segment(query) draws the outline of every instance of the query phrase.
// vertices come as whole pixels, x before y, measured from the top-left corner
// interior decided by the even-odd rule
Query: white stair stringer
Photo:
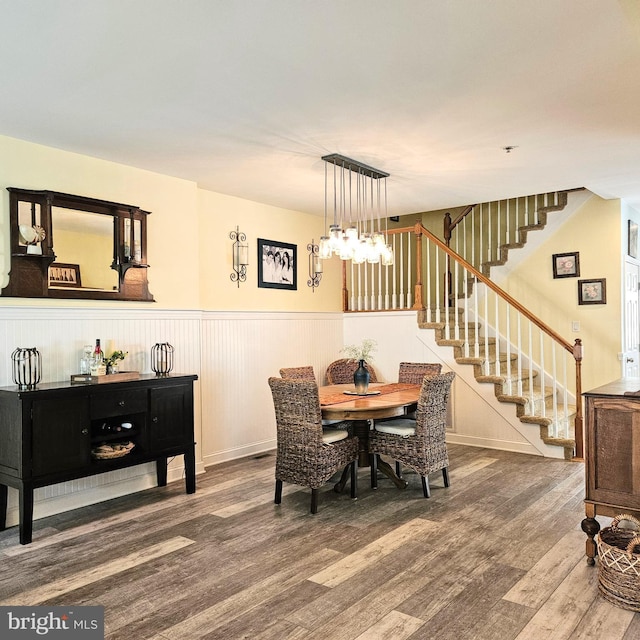
[[[438,344],[434,330],[427,328],[417,328],[417,339],[439,358],[445,367],[455,372],[457,377],[454,427],[447,435],[447,442],[477,446],[491,446],[494,434],[500,434],[492,448],[515,451],[560,459],[568,457],[564,447],[546,444],[540,436],[540,425],[523,422],[518,418],[514,404],[501,402],[496,395],[494,383],[479,382],[474,375],[474,366],[466,364],[459,364],[454,357],[454,350],[451,346]],[[472,424],[473,428],[469,430],[465,428],[464,422]],[[504,434],[512,432],[511,439]],[[464,389],[459,387],[464,384]]]

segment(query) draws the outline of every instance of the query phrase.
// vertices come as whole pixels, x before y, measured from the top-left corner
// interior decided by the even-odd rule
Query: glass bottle
[[[83,355],[80,361],[80,374],[90,374],[91,366],[91,361],[94,347],[90,344],[83,346]]]
[[[91,361],[91,375],[106,375],[106,366],[104,363],[104,354],[101,348],[100,339],[96,339],[96,345],[94,349]]]

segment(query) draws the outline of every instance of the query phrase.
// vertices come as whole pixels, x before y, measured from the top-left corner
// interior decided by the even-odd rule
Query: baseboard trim
[[[204,457],[204,466],[210,466],[220,464],[225,462],[274,450],[277,446],[277,442],[275,438],[240,447],[217,452],[213,454]]]
[[[34,502],[34,515],[32,519],[36,520],[54,515],[149,489],[157,486],[157,481],[154,463],[147,463],[148,469],[137,475],[126,478],[120,478],[97,487],[84,488],[62,495],[45,498],[36,498]],[[19,524],[19,512],[17,502],[17,490],[9,488],[8,504],[6,520],[6,527],[16,526]],[[184,482],[184,469],[181,467],[169,468],[167,472],[167,482]],[[205,473],[204,462],[196,463],[196,474]]]
[[[541,452],[528,443],[493,439],[456,434],[447,432],[446,437],[446,442],[452,444],[457,444],[476,447],[507,451],[532,455],[541,456]],[[563,452],[561,451],[560,457],[563,457]]]

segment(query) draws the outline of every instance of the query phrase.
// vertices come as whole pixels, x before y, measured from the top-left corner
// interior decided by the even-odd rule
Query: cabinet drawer
[[[138,389],[136,390],[123,390],[106,393],[97,393],[91,395],[90,406],[91,419],[97,419],[129,414],[147,412],[147,389]]]

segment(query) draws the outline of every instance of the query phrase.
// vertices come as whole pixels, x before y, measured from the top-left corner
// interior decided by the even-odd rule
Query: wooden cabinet
[[[586,441],[586,469],[585,518],[582,523],[582,528],[587,535],[586,551],[588,564],[593,564],[596,553],[595,536],[601,528],[595,517],[599,515],[614,517],[622,513],[629,513],[640,518],[640,378],[624,378],[585,393]]]
[[[156,462],[157,481],[161,487],[167,483],[167,459],[176,455],[184,454],[186,493],[195,493],[195,460],[193,386],[196,375],[173,375],[162,377],[143,375],[137,380],[102,384],[47,383],[32,390],[19,390],[15,387],[0,388],[0,529],[5,529],[8,486],[19,490],[20,542],[27,545],[32,539],[33,493],[36,488],[152,461]],[[99,445],[126,441],[134,445],[129,453],[119,458],[99,459],[92,453]]]

